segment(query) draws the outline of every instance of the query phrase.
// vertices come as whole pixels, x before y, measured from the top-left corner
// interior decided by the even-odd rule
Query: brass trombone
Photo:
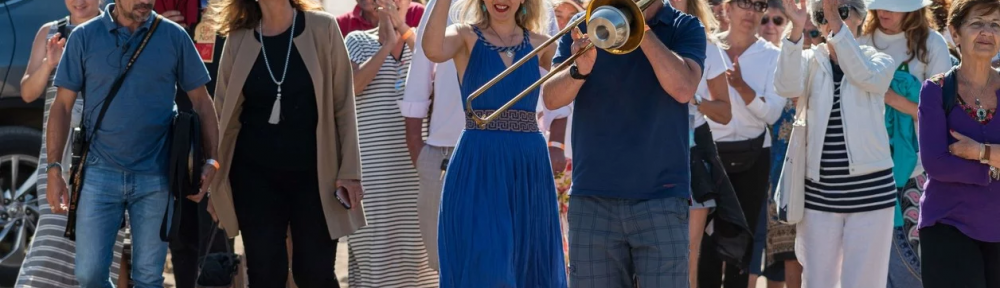
[[[472,93],[465,102],[466,112],[481,129],[494,120],[503,112],[509,109],[517,102],[556,73],[566,68],[584,53],[595,47],[602,49],[609,53],[620,55],[630,53],[639,47],[643,38],[646,26],[642,12],[654,2],[663,0],[640,0],[636,3],[631,0],[592,0],[588,5],[585,16],[567,24],[562,30],[513,64],[495,77]],[[587,20],[588,33],[591,43],[553,69],[494,112],[482,118],[474,112],[471,105],[472,101],[512,72],[535,56],[558,39],[576,27],[584,20]]]

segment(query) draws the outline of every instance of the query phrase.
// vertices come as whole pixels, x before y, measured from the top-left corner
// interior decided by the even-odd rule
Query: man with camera
[[[178,87],[186,92],[199,119],[205,160],[201,176],[201,190],[186,198],[198,202],[203,198],[218,166],[215,159],[218,141],[218,125],[214,107],[205,86],[210,77],[191,39],[182,27],[171,21],[162,21],[153,10],[155,0],[116,0],[105,8],[106,13],[76,28],[69,39],[53,84],[58,87],[57,98],[51,108],[47,136],[49,159],[61,159],[67,139],[72,104],[81,92],[84,99],[83,128],[74,139],[74,158],[80,158],[72,168],[67,163],[47,162],[49,204],[56,213],[70,212],[67,236],[76,239],[75,274],[81,287],[112,287],[108,277],[115,235],[127,210],[133,239],[132,279],[137,287],[162,287],[167,245],[161,238],[161,225],[170,201],[168,178],[168,141],[171,137],[172,124],[176,116],[174,97]],[[72,169],[71,186],[67,187],[61,173],[61,169]]]

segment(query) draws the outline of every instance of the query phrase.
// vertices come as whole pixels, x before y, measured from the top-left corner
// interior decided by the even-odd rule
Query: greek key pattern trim
[[[517,132],[539,132],[539,127],[536,117],[537,113],[533,111],[519,110],[508,110],[501,113],[496,119],[488,123],[485,127],[480,128],[471,117],[471,115],[467,115],[466,120],[466,129],[473,130],[491,130]],[[478,116],[484,118],[496,110],[474,110],[469,113],[474,113]]]

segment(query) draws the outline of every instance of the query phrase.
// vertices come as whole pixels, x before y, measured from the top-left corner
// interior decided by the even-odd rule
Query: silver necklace
[[[503,48],[506,48],[504,52],[508,58],[512,58],[514,55],[513,47],[509,47],[511,46],[504,40],[502,36],[499,35],[492,26],[489,26],[490,30],[499,38],[506,47]]]
[[[288,49],[286,53],[286,57],[280,82],[275,76],[270,66],[266,52],[266,44],[264,46],[262,21],[260,21],[259,26],[260,33],[258,34],[262,52],[264,57],[266,67],[272,80],[277,86],[277,92],[276,99],[273,105],[271,114],[268,122],[271,124],[279,124],[280,118],[282,92],[281,87],[285,79],[290,58],[290,54],[292,47],[293,40],[295,32],[295,26],[297,15],[297,11],[293,10],[293,16],[292,23],[289,35]]]
[[[987,116],[987,111],[983,107],[980,99],[980,95],[985,95],[990,89],[993,77],[988,77],[987,83],[985,84],[985,88],[973,94],[975,98],[974,102],[977,107],[976,111],[976,115],[977,121],[982,122],[986,120]],[[963,76],[966,82],[971,86],[972,82],[968,79]]]

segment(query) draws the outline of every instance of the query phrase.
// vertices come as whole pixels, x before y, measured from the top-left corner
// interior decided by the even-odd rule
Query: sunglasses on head
[[[779,16],[770,17],[764,16],[761,21],[761,25],[767,25],[768,22],[773,22],[775,26],[779,26],[783,25],[785,20],[783,17]]]
[[[751,10],[756,12],[763,13],[767,11],[768,7],[767,2],[755,2],[751,0],[736,0],[735,2],[739,8]]]
[[[850,11],[851,7],[847,5],[843,5],[838,8],[838,13],[841,19],[842,20],[846,20],[849,16]],[[826,19],[823,11],[818,11],[813,14],[815,22],[821,25],[828,23]]]

